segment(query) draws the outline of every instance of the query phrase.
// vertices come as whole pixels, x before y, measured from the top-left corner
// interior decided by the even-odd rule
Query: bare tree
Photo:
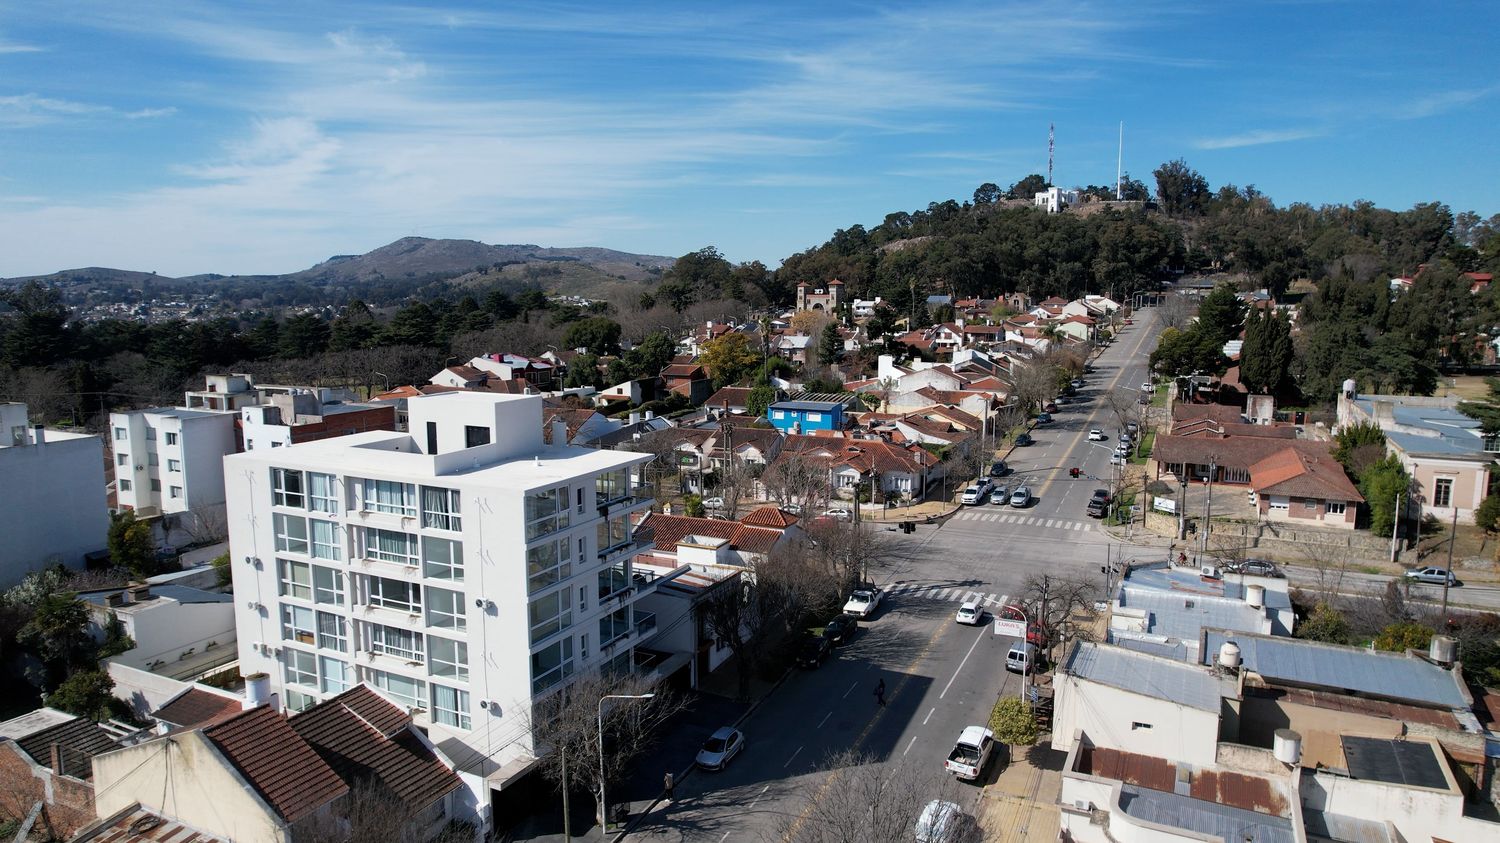
[[[1164,297],[1158,308],[1158,318],[1163,328],[1183,329],[1188,326],[1196,309],[1186,296],[1179,294],[1170,294]]]
[[[187,533],[194,543],[206,545],[224,541],[227,537],[227,512],[225,506],[221,504],[204,506],[186,513],[179,525]]]
[[[958,786],[950,776],[942,776],[934,789],[930,773],[915,762],[895,760],[882,763],[867,755],[848,750],[829,757],[823,766],[829,781],[824,787],[800,789],[792,804],[792,808],[776,825],[776,839],[796,843],[895,843],[913,840],[914,828],[928,802],[933,799],[961,803],[969,801],[958,795]],[[965,817],[953,834],[944,838],[946,843],[977,843],[981,836],[974,817]]]
[[[804,512],[810,512],[826,503],[830,497],[830,473],[827,459],[805,454],[784,452],[762,472],[760,479],[769,497],[783,504],[796,503],[803,507]]]
[[[1129,423],[1139,421],[1139,406],[1135,392],[1124,388],[1117,388],[1107,393],[1106,397],[1109,409],[1113,414],[1121,431],[1125,430]]]
[[[331,812],[319,814],[305,826],[294,830],[292,839],[297,843],[343,843],[347,841],[379,840],[394,843],[465,843],[472,841],[476,830],[468,823],[451,823],[435,837],[429,836],[430,829],[421,815],[430,805],[410,805],[385,783],[372,776],[353,781],[347,794],[337,802]]]
[[[1073,622],[1075,617],[1085,615],[1092,616],[1094,603],[1099,599],[1101,583],[1088,581],[1081,577],[1032,574],[1024,580],[1021,595],[1021,603],[1031,624],[1041,627],[1042,634],[1049,639],[1049,643],[1062,643],[1051,640],[1055,633],[1066,625],[1070,626],[1073,639],[1084,639],[1088,637],[1088,629]]]
[[[1012,370],[1012,386],[1011,397],[1023,414],[1036,409],[1055,398],[1059,390],[1059,380],[1056,368],[1041,356],[1037,356],[1027,363],[1015,365]]]
[[[1347,545],[1328,543],[1299,545],[1299,550],[1307,565],[1313,569],[1316,582],[1315,591],[1319,602],[1332,602],[1343,590],[1344,575],[1358,562],[1358,555],[1355,550]]]

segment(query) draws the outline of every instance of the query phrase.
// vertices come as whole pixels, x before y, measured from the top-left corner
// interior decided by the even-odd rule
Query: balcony
[[[599,516],[606,517],[640,506],[650,504],[653,498],[649,484],[630,484],[625,486],[604,490],[595,490]]]
[[[625,555],[631,556],[649,549],[654,543],[654,530],[647,529],[643,530],[637,529],[630,536],[607,546],[601,546],[598,552],[598,558],[603,561]]]
[[[654,633],[657,627],[657,617],[656,613],[650,612],[637,612],[635,616],[635,620],[634,627],[638,641]]]
[[[630,564],[626,560],[598,573],[598,601],[602,603],[621,595],[629,592],[632,582]]]
[[[608,647],[616,643],[630,634],[632,630],[632,625],[629,620],[629,613],[628,609],[622,609],[598,620],[598,635],[601,647]]]

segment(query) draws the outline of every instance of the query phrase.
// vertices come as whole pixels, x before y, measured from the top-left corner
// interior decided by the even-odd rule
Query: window
[[[417,662],[423,661],[423,636],[419,633],[409,630],[372,623],[369,627],[370,633],[370,649],[377,653],[382,653]]]
[[[129,455],[124,453],[116,453],[116,464],[119,466],[127,466],[129,463]]]
[[[348,642],[345,618],[339,615],[321,611],[316,613],[317,631],[317,646],[322,649],[327,649],[345,652],[348,648]]]
[[[1327,503],[1326,513],[1330,515],[1345,515],[1347,506],[1346,502],[1333,502],[1331,501]]]
[[[287,684],[297,684],[315,688],[318,687],[316,657],[312,654],[290,648],[283,648],[285,680]]]
[[[375,576],[368,578],[368,604],[417,614],[421,609],[421,595],[420,586],[398,580]]]
[[[128,479],[118,479],[118,488],[122,491],[132,491],[132,482]]]
[[[120,427],[114,427],[114,441],[123,441],[127,439],[127,432],[126,428]]]
[[[159,466],[159,460],[158,455],[154,452],[148,452],[148,466]]]
[[[432,715],[434,722],[466,730],[471,729],[471,721],[469,711],[469,697],[468,692],[435,684],[431,686],[432,696]]]
[[[588,658],[589,646],[589,638],[588,633],[584,632],[580,637],[580,660],[586,662]]]
[[[622,515],[615,518],[598,522],[596,529],[596,537],[599,550],[601,555],[628,542],[630,538],[630,526],[626,517]]]
[[[579,514],[584,513],[584,488],[582,486],[575,488],[576,504],[576,509]]]
[[[311,519],[311,555],[317,558],[338,561],[342,559],[342,538],[339,526],[335,523]]]
[[[150,480],[150,488],[152,492],[161,492],[161,481],[154,478]]]
[[[281,447],[283,443],[279,441],[272,441],[270,444],[271,448],[276,448]]]
[[[428,626],[456,630],[466,630],[466,610],[463,594],[445,589],[430,587],[426,587],[427,616]]]
[[[819,422],[823,422],[823,414],[816,412],[809,412],[807,415],[807,419],[809,423]]]
[[[571,593],[567,590],[559,590],[530,602],[529,613],[532,644],[540,641],[571,625],[572,619],[570,600]]]
[[[569,496],[567,486],[526,495],[525,503],[526,537],[527,542],[570,525],[570,511],[568,507]]]
[[[418,566],[418,541],[416,535],[376,528],[366,528],[365,533],[365,557],[413,567]]]
[[[411,517],[416,515],[416,497],[414,485],[391,481],[367,479],[363,481],[364,509],[372,511]]]
[[[168,472],[179,473],[182,471],[182,464],[180,460],[168,458],[167,466]]]
[[[1318,503],[1317,499],[1311,498],[1307,498],[1303,500],[1304,509],[1308,511],[1314,511],[1318,509]]]
[[[182,498],[183,492],[183,488],[180,486],[169,486],[170,496],[173,499],[178,499]]]
[[[559,541],[550,540],[527,550],[527,567],[529,590],[533,592],[556,583],[571,575],[571,558],[567,555],[567,540]]]
[[[571,675],[573,668],[573,639],[569,637],[560,640],[532,655],[531,662],[533,693],[539,693],[551,687]]]
[[[149,426],[145,428],[145,437],[147,441],[156,441],[156,429]]]
[[[339,511],[339,489],[336,478],[332,475],[320,473],[310,472],[307,475],[309,495],[309,509],[320,512],[329,513],[335,513]]]
[[[596,498],[600,503],[616,501],[625,497],[629,494],[628,474],[623,470],[616,470],[602,473],[595,478]]]
[[[317,699],[309,694],[289,687],[285,689],[285,707],[287,711],[294,713],[304,711],[317,703]]]
[[[165,444],[171,446],[178,445],[178,433],[174,432],[165,432]]]
[[[311,599],[311,567],[309,563],[283,559],[278,559],[277,563],[280,570],[280,588],[279,593],[283,596],[306,600]]]
[[[465,435],[465,448],[471,448],[487,444],[491,441],[490,431],[488,427],[478,426],[466,425],[464,429]]]
[[[370,670],[369,675],[370,682],[378,689],[382,691],[396,703],[410,709],[422,709],[426,682],[377,670]]]
[[[311,645],[315,643],[315,635],[314,631],[315,615],[313,610],[302,607],[282,604],[282,636],[284,640]]]
[[[440,676],[467,682],[469,678],[467,643],[429,635],[428,644],[430,651],[429,673],[434,676]]]
[[[309,550],[307,523],[306,518],[276,513],[273,517],[273,526],[275,534],[275,546],[277,551],[307,554]]]
[[[463,582],[464,577],[463,548],[461,542],[422,536],[424,576],[435,579]]]
[[[1433,501],[1432,506],[1435,507],[1445,508],[1450,506],[1452,502],[1452,496],[1453,478],[1439,478],[1434,481]]]
[[[587,586],[580,586],[578,589],[578,604],[580,612],[586,612],[588,607],[587,590]]]
[[[303,472],[295,470],[275,468],[271,470],[273,498],[274,505],[305,509],[306,501]]]
[[[1283,512],[1288,512],[1290,499],[1284,498],[1271,497],[1268,501],[1268,509]]]
[[[326,693],[337,693],[347,690],[351,684],[351,672],[349,666],[343,661],[326,656],[319,656],[320,689]]]
[[[428,421],[426,424],[426,432],[427,448],[426,453],[435,455],[438,451],[437,423]]]
[[[459,490],[453,489],[422,487],[423,526],[428,528],[455,531],[461,530]]]
[[[333,569],[321,566],[312,566],[313,601],[317,603],[340,606],[344,605],[345,597],[343,573]]]

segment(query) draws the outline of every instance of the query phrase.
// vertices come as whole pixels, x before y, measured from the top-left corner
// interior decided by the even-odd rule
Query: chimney
[[[242,702],[242,710],[251,710],[271,703],[270,678],[266,672],[260,672],[245,677],[245,690]]]
[[[569,444],[567,426],[566,421],[560,416],[554,416],[551,422],[552,433],[551,436],[551,441],[553,445],[562,445]]]
[[[117,607],[124,604],[124,596],[123,592],[117,592],[106,595],[105,600],[106,605],[110,607]]]
[[[127,590],[129,597],[129,602],[134,603],[141,603],[151,600],[152,596],[149,584],[142,583],[130,586]]]
[[[650,421],[654,419],[655,415],[654,411],[646,411],[644,415],[644,421]]]
[[[42,446],[45,442],[45,430],[43,424],[37,424],[33,426],[33,443],[37,446]]]
[[[641,419],[641,413],[632,411],[629,415],[629,424],[634,425],[638,424]]]

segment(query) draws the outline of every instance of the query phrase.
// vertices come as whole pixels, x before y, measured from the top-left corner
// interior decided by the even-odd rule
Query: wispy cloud
[[[1258,129],[1231,135],[1193,140],[1194,148],[1206,150],[1230,149],[1290,142],[1320,137],[1327,134],[1326,130],[1314,129],[1288,129],[1282,130]]]
[[[168,107],[124,112],[110,106],[41,96],[34,93],[0,97],[0,127],[23,128],[38,126],[69,119],[104,117],[120,117],[131,120],[166,116],[175,113],[175,108]]]
[[[42,52],[43,48],[36,45],[19,43],[0,39],[0,55],[25,53]]]
[[[1421,119],[1439,115],[1474,103],[1500,93],[1500,84],[1481,88],[1461,89],[1439,92],[1419,97],[1398,105],[1390,111],[1390,116],[1399,119]]]

